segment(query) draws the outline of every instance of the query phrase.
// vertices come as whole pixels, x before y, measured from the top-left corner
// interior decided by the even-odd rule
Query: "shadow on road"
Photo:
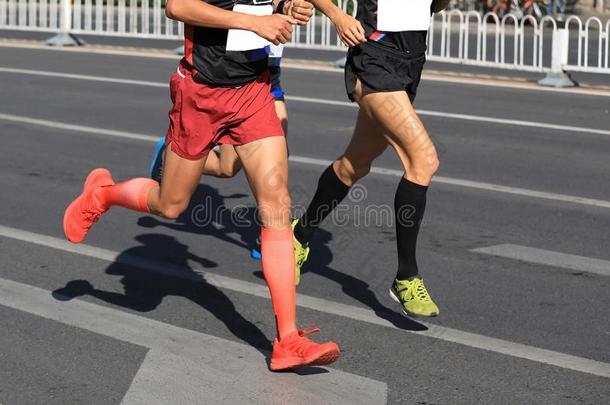
[[[272,348],[268,339],[259,328],[240,314],[231,300],[219,289],[207,283],[204,278],[190,267],[188,261],[196,262],[205,268],[218,267],[217,263],[191,253],[186,245],[167,235],[150,233],[140,235],[135,238],[140,245],[125,250],[106,270],[106,274],[122,277],[123,293],[96,289],[88,280],[73,280],[52,293],[55,298],[64,301],[87,295],[111,304],[141,312],[149,312],[155,310],[167,296],[185,297],[208,311],[221,321],[234,336],[260,351],[267,359]],[[208,185],[199,185],[186,212],[175,222],[163,221],[149,216],[140,218],[137,223],[146,228],[163,227],[184,232],[211,236],[248,250],[254,247],[259,230],[255,220],[256,211],[254,207],[240,206],[237,221],[235,210],[227,209],[225,199],[242,198],[244,194],[223,196],[214,188]],[[318,229],[313,247],[313,252],[303,271],[308,269],[339,284],[346,294],[368,306],[380,317],[387,320],[397,327],[405,330],[420,331],[427,329],[424,325],[402,316],[382,304],[366,282],[355,277],[338,271],[330,267],[333,255],[328,245],[334,236],[324,229]],[[177,276],[174,271],[165,273],[127,264],[133,262],[133,258],[145,258],[166,263],[185,272]],[[305,374],[326,372],[318,368],[306,368],[298,373]],[[261,271],[255,273],[258,277],[263,278]]]
[[[256,209],[252,206],[239,205],[238,207],[228,208],[225,200],[247,197],[247,194],[234,194],[226,196],[221,195],[217,189],[205,184],[200,184],[193,195],[189,206],[181,216],[175,221],[160,220],[155,217],[149,216],[143,217],[138,220],[138,225],[148,228],[162,227],[183,232],[201,235],[208,235],[228,243],[244,248],[250,249],[255,247],[255,242],[260,231],[256,223]],[[236,239],[233,235],[238,235]]]
[[[240,314],[233,303],[220,289],[207,283],[203,277],[189,266],[189,259],[205,268],[218,267],[217,263],[195,255],[189,251],[187,246],[179,242],[173,237],[157,233],[139,235],[135,239],[140,245],[124,250],[106,270],[107,274],[122,277],[121,282],[124,287],[124,293],[96,289],[88,280],[73,280],[52,293],[56,299],[64,301],[87,295],[111,304],[141,312],[149,312],[155,310],[167,296],[177,296],[187,298],[208,311],[225,324],[228,330],[239,339],[260,351],[268,361],[272,347],[271,343],[259,328]],[[137,223],[146,228],[162,227],[190,233],[214,236],[223,241],[245,248],[254,247],[259,230],[254,219],[256,212],[255,207],[240,206],[238,223],[230,217],[236,213],[226,208],[225,199],[242,198],[246,194],[220,195],[217,189],[207,185],[199,185],[191,200],[189,207],[181,217],[174,222],[161,221],[151,216],[141,217]],[[139,257],[165,263],[173,269],[166,273],[127,264],[137,262]],[[292,371],[300,375],[320,374],[329,372],[321,367],[308,366]],[[235,239],[231,234],[237,234],[239,239]],[[185,272],[178,275],[176,271]]]
[[[255,206],[241,206],[237,209],[228,209],[225,200],[245,197],[245,194],[235,194],[228,196],[221,195],[217,189],[208,185],[200,184],[197,189],[187,210],[176,222],[170,222],[160,221],[152,217],[143,217],[137,222],[142,226],[151,228],[161,226],[184,232],[214,236],[220,240],[248,249],[244,254],[248,254],[252,248],[256,246],[256,239],[260,231],[257,223]],[[330,267],[333,255],[328,245],[334,235],[320,227],[316,233],[312,248],[312,253],[303,269],[305,273],[308,269],[335,282],[342,286],[342,290],[348,295],[369,307],[381,318],[389,321],[395,326],[401,329],[415,331],[428,330],[425,325],[405,317],[382,304],[366,282],[353,276],[336,270]],[[262,271],[258,271],[254,274],[263,280]],[[237,235],[237,239],[231,235]]]
[[[216,263],[192,254],[186,245],[182,244],[172,237],[159,234],[143,234],[135,238],[141,245],[127,249],[106,270],[107,274],[122,277],[121,282],[124,287],[124,293],[120,293],[96,289],[88,280],[72,280],[63,287],[54,291],[53,295],[56,299],[64,301],[87,295],[111,304],[141,312],[150,312],[157,308],[166,296],[175,296],[187,298],[208,311],[225,324],[228,330],[241,340],[257,349],[267,357],[272,348],[270,342],[259,328],[240,314],[233,303],[222,291],[208,283],[188,266],[188,260],[194,261],[205,267],[215,267]],[[171,256],[171,264],[183,268],[186,273],[178,277],[168,274],[164,274],[122,264],[129,261],[132,257],[158,257],[161,251]]]

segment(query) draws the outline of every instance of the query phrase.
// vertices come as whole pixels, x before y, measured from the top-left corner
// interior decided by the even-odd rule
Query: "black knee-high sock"
[[[299,220],[294,230],[294,235],[299,242],[305,245],[310,241],[315,231],[321,223],[346,196],[350,187],[344,184],[337,176],[331,164],[322,174],[319,179],[317,190],[305,213]]]
[[[394,203],[396,224],[397,247],[398,253],[398,266],[397,279],[404,280],[411,278],[419,274],[416,259],[416,246],[419,229],[425,211],[427,186],[423,186],[412,182],[403,177],[400,182],[396,191]]]

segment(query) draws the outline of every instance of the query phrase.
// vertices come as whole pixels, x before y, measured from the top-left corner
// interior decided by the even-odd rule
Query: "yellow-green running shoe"
[[[433,317],[439,315],[439,308],[432,300],[421,278],[416,277],[411,280],[399,280],[395,279],[390,289],[390,295],[392,299],[400,304],[405,315],[427,317]]]
[[[293,236],[293,240],[295,257],[296,267],[296,276],[295,281],[298,286],[300,282],[300,278],[301,268],[303,266],[307,259],[310,251],[310,247],[305,247]],[[292,227],[293,231],[298,222],[298,218],[292,221]]]

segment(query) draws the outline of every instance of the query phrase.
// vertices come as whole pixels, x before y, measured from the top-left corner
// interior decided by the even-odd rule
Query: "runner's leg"
[[[136,211],[153,213],[171,219],[177,218],[187,207],[191,196],[199,181],[201,171],[205,161],[205,157],[195,161],[182,158],[168,148],[163,170],[164,174],[161,186],[157,181],[147,178],[136,178],[115,184],[110,174],[106,169],[96,169],[88,175],[82,194],[69,205],[64,215],[64,231],[68,239],[75,243],[82,241],[90,228],[99,218],[104,213],[113,206],[120,206]]]
[[[218,152],[214,150],[209,154],[204,168],[202,174],[222,178],[230,178],[235,176],[241,169],[241,163],[235,150],[233,145],[227,144],[221,144]]]
[[[345,152],[326,169],[320,178],[316,192],[305,213],[299,220],[294,229],[296,239],[303,245],[308,245],[315,231],[321,223],[343,199],[347,194],[351,186],[357,181],[369,173],[372,161],[387,149],[387,142],[379,131],[378,127],[375,123],[363,110],[359,110],[357,121],[352,138]]]
[[[374,93],[363,95],[359,101],[360,106],[383,128],[385,139],[395,150],[401,161],[405,172],[396,190],[394,203],[395,209],[395,222],[397,238],[398,264],[396,279],[391,290],[393,298],[402,303],[403,311],[410,315],[427,316],[436,316],[440,311],[430,297],[420,277],[416,259],[416,247],[421,222],[425,212],[427,188],[439,166],[439,162],[434,144],[416,113],[406,92],[398,91],[394,92]]]
[[[414,110],[406,92],[371,93],[361,98],[360,103],[375,119],[384,128],[387,141],[396,151],[403,165],[405,173],[399,184],[395,197],[397,241],[399,248],[399,265],[397,279],[404,280],[416,276],[418,271],[415,255],[415,250],[420,224],[424,214],[427,188],[439,165],[435,147],[421,121]]]
[[[307,364],[327,364],[335,361],[339,356],[339,348],[334,342],[317,344],[302,336],[318,330],[304,331],[296,330],[296,298],[294,265],[295,261],[292,242],[292,231],[290,227],[290,198],[287,185],[288,179],[288,168],[286,142],[282,135],[260,139],[235,148],[243,164],[244,170],[258,205],[260,219],[262,224],[261,237],[262,260],[263,272],[269,288],[274,312],[276,318],[277,334],[271,360],[271,370],[283,370]]]
[[[296,331],[295,315],[296,295],[294,284],[294,258],[289,220],[291,203],[287,186],[288,176],[286,145],[284,137],[279,136],[261,139],[235,148],[241,160],[251,188],[257,202],[262,229],[261,236],[263,255],[262,259],[264,274],[270,289],[274,311],[277,318],[277,325],[280,338]]]
[[[276,84],[275,92],[271,91],[275,99],[275,110],[277,115],[280,120],[284,133],[287,137],[288,131],[288,122],[287,111],[286,106],[284,100],[284,94],[279,85],[279,80]],[[260,238],[257,238],[254,246],[251,251],[251,256],[253,259],[260,260],[261,259],[260,242]],[[297,272],[297,277],[296,284],[298,284],[300,280]]]
[[[166,155],[164,164],[162,181],[157,193],[152,192],[149,196],[148,204],[152,212],[163,217],[173,219],[177,218],[188,206],[190,199],[198,184],[201,176],[202,168],[204,167],[207,156],[197,160],[191,160],[183,158],[178,155],[173,151],[170,144],[166,151]]]

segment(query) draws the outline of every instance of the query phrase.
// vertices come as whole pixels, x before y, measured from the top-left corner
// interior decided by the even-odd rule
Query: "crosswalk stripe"
[[[496,256],[559,268],[602,275],[605,276],[610,276],[610,261],[582,256],[562,253],[553,251],[511,244],[502,244],[493,246],[470,249],[473,252]]]
[[[598,361],[477,334],[427,323],[419,322],[427,328],[421,331],[399,329],[390,321],[379,317],[371,310],[306,295],[297,294],[297,306],[376,325],[457,344],[529,360],[562,368],[610,378],[610,364]],[[257,284],[195,269],[188,269],[168,263],[156,261],[137,256],[126,254],[82,244],[74,245],[62,239],[0,225],[0,236],[31,243],[59,250],[140,268],[144,270],[200,282],[203,280],[213,286],[259,297],[269,299],[268,289],[263,285]]]
[[[385,404],[387,397],[387,385],[382,382],[333,369],[327,372],[302,376],[291,373],[272,373],[268,371],[264,355],[250,346],[168,324],[144,317],[77,299],[62,301],[55,299],[50,291],[5,279],[0,279],[0,305],[151,349],[134,380],[124,399],[124,404],[183,403],[241,403],[270,404],[280,397],[288,403],[302,403],[303,398],[313,404],[340,403],[352,403],[366,405],[380,401]]]

